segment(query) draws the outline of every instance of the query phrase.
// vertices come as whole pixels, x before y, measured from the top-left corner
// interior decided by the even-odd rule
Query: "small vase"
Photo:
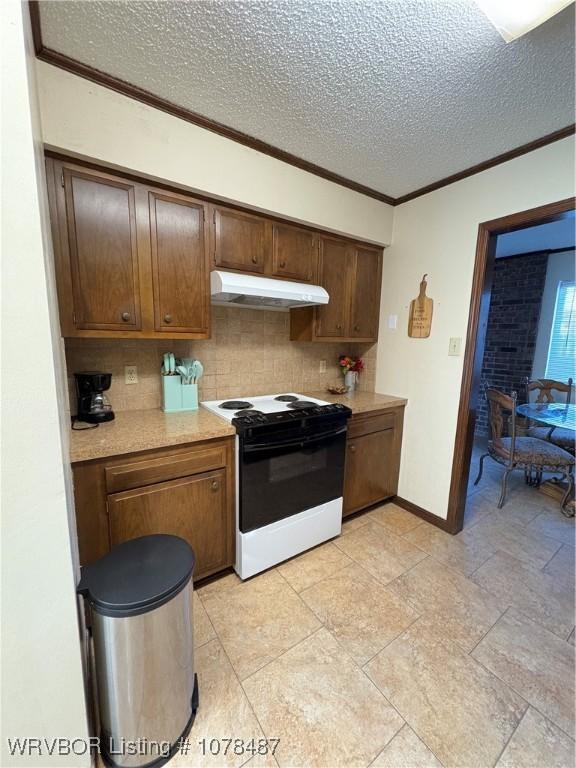
[[[344,377],[344,383],[347,388],[347,392],[354,392],[356,385],[356,372],[348,371]]]

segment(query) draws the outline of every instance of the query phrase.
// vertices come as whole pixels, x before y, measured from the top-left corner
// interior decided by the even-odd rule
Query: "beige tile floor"
[[[497,511],[500,470],[487,461],[482,485],[470,489],[464,531],[454,538],[390,503],[345,522],[342,536],[244,583],[232,573],[198,588],[194,600],[196,660],[200,686],[200,708],[190,737],[191,753],[175,757],[174,766],[313,766],[385,766],[389,768],[571,768],[574,764],[574,521],[562,517],[556,504],[524,483],[521,474],[511,480],[509,502]],[[200,739],[280,739],[274,757],[249,754],[201,755]]]

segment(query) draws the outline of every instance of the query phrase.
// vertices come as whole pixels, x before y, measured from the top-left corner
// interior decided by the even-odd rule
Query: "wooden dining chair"
[[[478,475],[473,485],[478,484],[482,476],[484,459],[489,457],[504,467],[500,497],[498,503],[498,508],[502,508],[506,497],[508,476],[514,469],[523,470],[525,474],[536,478],[535,486],[540,484],[543,473],[558,473],[567,481],[568,487],[561,503],[561,510],[571,494],[574,482],[573,471],[575,460],[573,456],[559,446],[545,440],[528,436],[519,438],[516,434],[516,418],[517,392],[512,392],[510,396],[492,387],[486,387],[485,394],[488,402],[490,437],[488,444],[488,451],[481,456]],[[510,435],[505,436],[505,426],[507,422]]]
[[[540,379],[530,380],[526,377],[525,381],[526,391],[526,403],[531,402],[531,393],[537,392],[535,403],[556,403],[554,392],[566,393],[565,403],[570,405],[573,391],[573,379],[570,378],[567,383],[550,379]],[[547,440],[573,453],[575,449],[575,434],[573,430],[561,427],[552,427],[533,424],[528,420],[528,436]]]

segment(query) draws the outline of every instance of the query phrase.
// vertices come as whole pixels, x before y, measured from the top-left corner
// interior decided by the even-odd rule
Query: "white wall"
[[[89,756],[11,757],[7,754],[7,737],[88,738],[75,590],[75,534],[71,539],[69,518],[72,514],[69,476],[65,392],[61,350],[59,346],[52,276],[45,271],[50,244],[34,66],[27,8],[17,0],[4,0],[2,7],[2,255],[2,601],[2,765],[89,766]],[[35,367],[35,376],[25,368],[24,360]]]
[[[548,259],[544,289],[542,299],[532,373],[532,378],[545,377],[547,359],[555,307],[557,290],[560,281],[575,281],[575,250],[569,250],[563,252],[551,254]],[[561,399],[557,392],[557,399]]]
[[[38,60],[37,65],[44,139],[49,147],[102,161],[111,166],[124,167],[157,179],[171,181],[189,188],[264,211],[270,212],[377,243],[386,244],[391,240],[393,207],[311,174],[48,64]]]
[[[377,391],[408,397],[403,443],[399,495],[441,517],[446,519],[463,361],[478,226],[481,222],[569,197],[574,194],[574,140],[572,136],[395,208],[392,246],[384,252],[383,286],[376,386]],[[420,281],[425,271],[428,275],[428,295],[435,301],[431,335],[428,339],[410,339],[407,335],[409,301],[417,296]],[[449,338],[453,336],[462,338],[462,356],[448,357]],[[399,315],[398,330],[388,330],[387,321],[389,314]]]

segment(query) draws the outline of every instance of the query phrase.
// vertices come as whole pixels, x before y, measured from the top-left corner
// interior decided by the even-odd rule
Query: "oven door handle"
[[[347,432],[347,427],[344,426],[337,430],[332,430],[309,437],[303,437],[290,441],[278,441],[267,443],[245,444],[242,450],[247,453],[258,452],[278,448],[287,448],[296,446],[307,447],[321,442],[329,438],[336,437]]]

